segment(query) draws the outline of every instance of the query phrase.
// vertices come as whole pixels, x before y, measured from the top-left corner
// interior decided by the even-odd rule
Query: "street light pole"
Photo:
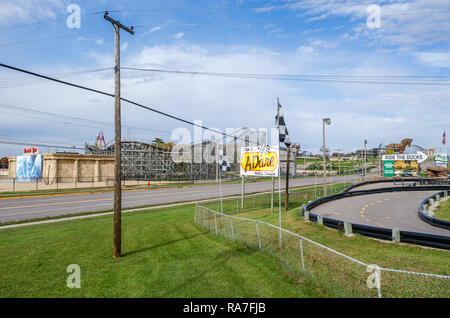
[[[331,122],[330,118],[323,118],[323,160],[323,180],[324,186],[323,184],[324,190],[324,196],[327,196],[327,188],[326,169],[326,153],[325,134],[325,126],[326,124],[330,126]]]
[[[366,178],[367,168],[366,169],[367,163],[367,157],[366,146],[368,142],[366,141],[368,140],[364,140],[364,178]]]

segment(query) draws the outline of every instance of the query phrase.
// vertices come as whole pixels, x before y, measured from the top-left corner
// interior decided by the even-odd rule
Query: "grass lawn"
[[[329,296],[330,292],[313,284],[308,278],[295,277],[288,273],[278,260],[262,252],[252,250],[239,243],[233,243],[212,234],[193,222],[194,208],[191,204],[174,208],[123,214],[123,258],[112,259],[112,216],[66,222],[0,230],[0,297],[318,297]],[[66,285],[68,264],[78,264],[81,269],[81,289],[69,289]]]
[[[435,212],[434,218],[435,216],[435,218],[450,222],[450,200],[446,200],[448,201],[441,202],[438,209]]]
[[[337,297],[358,295],[365,283],[366,275],[365,268],[359,269],[356,277],[344,276],[337,266],[343,259],[325,258],[326,262],[311,262],[312,257],[320,255],[320,250],[305,246],[306,259],[308,271],[318,271],[328,273],[321,277],[306,275],[290,270],[275,257],[213,234],[194,222],[194,205],[188,204],[169,208],[123,214],[123,258],[112,259],[112,216],[103,216],[89,219],[0,230],[0,297],[257,297]],[[359,235],[349,238],[342,233],[301,219],[297,213],[297,207],[283,213],[283,227],[368,264],[376,264],[382,267],[448,275],[450,267],[450,252],[411,245],[382,242]],[[266,197],[256,200],[249,196],[244,210],[237,211],[236,200],[225,200],[224,210],[234,211],[239,216],[262,220],[274,224],[278,224],[278,213],[270,213],[270,208],[251,208],[256,205],[267,207]],[[66,285],[68,264],[78,264],[81,268],[81,289],[69,289]],[[435,282],[427,278],[404,276],[405,289],[424,285],[425,293]],[[302,189],[297,197],[292,196],[292,208],[306,202],[315,191],[310,189]],[[293,256],[298,259],[298,242],[294,240]],[[255,239],[254,223],[249,228],[250,238]],[[382,279],[384,285],[394,277],[383,274]],[[357,283],[360,289],[351,290],[353,282]],[[212,208],[219,207],[216,202],[206,204]],[[442,296],[442,285],[438,285],[440,292],[437,296]],[[402,290],[401,297],[410,295]],[[355,267],[349,264],[347,271]]]

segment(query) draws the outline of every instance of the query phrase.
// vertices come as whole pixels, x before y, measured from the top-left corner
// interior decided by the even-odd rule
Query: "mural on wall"
[[[16,177],[17,181],[22,182],[29,182],[42,178],[42,154],[37,155],[17,156],[16,161]]]

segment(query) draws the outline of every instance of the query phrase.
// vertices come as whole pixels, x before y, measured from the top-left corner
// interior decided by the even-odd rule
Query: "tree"
[[[155,138],[152,142],[152,144],[156,146],[158,149],[162,143],[163,145],[164,143],[164,141],[160,138]]]

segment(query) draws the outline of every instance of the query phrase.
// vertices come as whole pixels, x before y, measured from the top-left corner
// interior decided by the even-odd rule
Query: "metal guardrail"
[[[308,212],[310,221],[318,222],[318,215],[310,212],[311,209],[321,204],[342,198],[369,194],[389,192],[420,191],[441,190],[450,191],[450,186],[442,185],[433,185],[431,186],[420,186],[394,187],[374,189],[351,191],[356,186],[352,186],[340,193],[320,198],[310,202],[304,205],[303,209]],[[444,249],[450,249],[450,236],[433,235],[424,233],[404,231],[399,231],[400,235],[400,242],[410,243]],[[353,232],[380,239],[389,240],[393,240],[394,238],[393,229],[370,226],[359,224],[351,224]],[[344,221],[323,217],[323,225],[342,230]],[[377,181],[371,181],[364,183],[366,184],[377,183]],[[392,180],[387,181],[383,180],[379,180],[378,182],[392,182]],[[413,180],[418,180],[417,178]]]
[[[418,211],[419,217],[424,221],[430,224],[431,225],[449,230],[450,230],[450,222],[439,219],[433,217],[428,215],[423,209],[430,199],[432,199],[436,197],[436,195],[444,195],[445,190],[441,192],[440,192],[429,197],[422,201],[419,206]],[[447,190],[447,195],[450,191],[448,190]]]
[[[397,182],[402,183],[403,186],[405,182],[416,182],[416,184],[410,185],[407,186],[417,186],[417,184],[424,186],[437,185],[450,185],[448,179],[434,179],[424,178],[412,177],[410,178],[398,178],[378,180],[368,181],[355,184],[349,187],[342,192],[349,192],[355,188],[357,188],[366,185],[380,183],[387,183],[394,182],[394,184],[399,183]]]

